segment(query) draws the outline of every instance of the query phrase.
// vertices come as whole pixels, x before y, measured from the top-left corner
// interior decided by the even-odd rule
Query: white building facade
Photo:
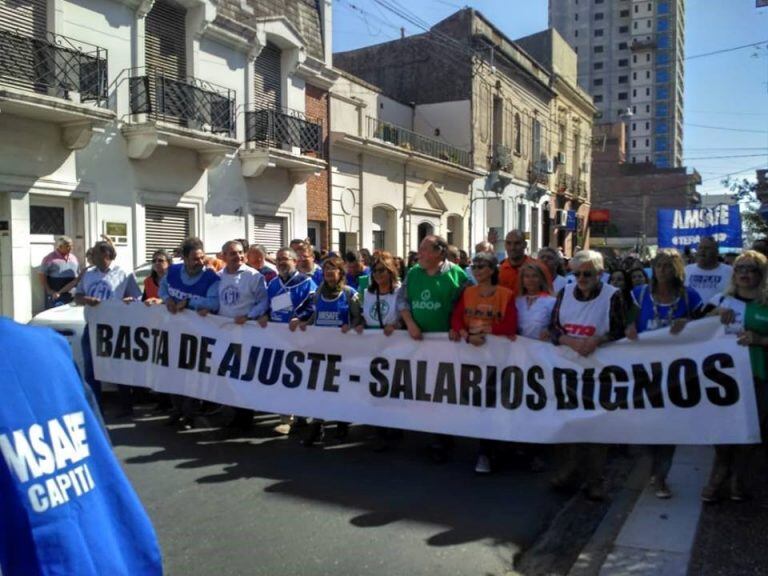
[[[35,272],[45,254],[52,250],[57,236],[68,235],[75,240],[75,253],[83,262],[85,249],[106,233],[115,243],[120,267],[131,269],[146,261],[155,248],[173,249],[187,236],[200,236],[209,252],[217,252],[225,241],[236,237],[263,243],[273,251],[293,237],[307,237],[307,181],[327,169],[324,121],[307,116],[309,92],[327,91],[338,76],[330,69],[330,3],[301,3],[189,0],[122,1],[116,0],[0,0],[0,313],[24,322],[43,307],[43,296]]]

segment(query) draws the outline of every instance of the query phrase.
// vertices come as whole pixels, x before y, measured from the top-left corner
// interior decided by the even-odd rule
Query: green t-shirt
[[[745,330],[754,332],[761,336],[768,336],[768,306],[762,305],[753,301],[747,303],[744,315],[744,322]],[[754,377],[763,380],[768,380],[768,356],[766,353],[766,348],[762,346],[750,346],[749,349],[751,365]]]
[[[450,320],[453,306],[460,295],[463,287],[467,280],[466,274],[459,266],[452,264],[450,268],[433,276],[429,276],[419,265],[412,267],[407,276],[407,297],[414,320],[423,332],[447,332],[450,327]]]

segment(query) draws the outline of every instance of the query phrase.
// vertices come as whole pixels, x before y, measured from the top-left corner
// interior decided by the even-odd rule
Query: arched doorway
[[[463,247],[463,217],[456,215],[452,215],[447,218],[447,228],[446,239],[449,244],[454,245],[461,249]]]
[[[418,225],[418,245],[420,245],[423,240],[428,236],[434,234],[434,227],[428,222],[423,222]]]

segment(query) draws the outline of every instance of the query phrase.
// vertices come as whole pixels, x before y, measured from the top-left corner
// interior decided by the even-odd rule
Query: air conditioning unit
[[[582,162],[581,165],[581,172],[585,173],[589,173],[590,165],[588,162]]]
[[[555,219],[554,217],[556,227],[566,227],[567,223],[567,217],[568,215],[566,210],[559,209],[555,211]]]
[[[566,165],[567,160],[566,158],[566,154],[560,151],[557,155],[557,161],[558,165]]]

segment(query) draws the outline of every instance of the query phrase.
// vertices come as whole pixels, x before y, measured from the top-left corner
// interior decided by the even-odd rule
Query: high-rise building
[[[632,163],[651,162],[662,168],[682,166],[683,113],[684,33],[685,0],[549,0],[549,23],[565,38],[578,54],[579,84],[591,94],[601,115],[600,122],[626,122],[628,130],[627,143],[627,160]]]

